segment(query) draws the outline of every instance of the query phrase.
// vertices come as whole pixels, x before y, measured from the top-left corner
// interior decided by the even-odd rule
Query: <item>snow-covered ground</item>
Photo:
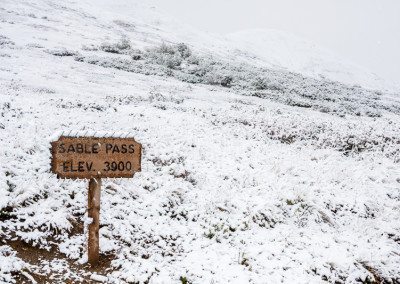
[[[130,132],[143,146],[142,172],[131,179],[105,180],[102,188],[100,242],[102,254],[112,257],[110,265],[91,277],[114,283],[308,283],[400,282],[400,98],[398,93],[364,88],[347,82],[338,82],[285,70],[285,66],[261,65],[269,59],[232,42],[186,28],[140,3],[103,1],[22,1],[1,0],[0,12],[0,282],[9,282],[49,277],[48,283],[80,282],[90,278],[91,271],[82,268],[86,260],[86,231],[87,181],[58,180],[50,171],[49,139],[58,131],[85,131]],[[50,250],[55,256],[51,259],[27,259],[13,243],[25,241],[32,247]]]

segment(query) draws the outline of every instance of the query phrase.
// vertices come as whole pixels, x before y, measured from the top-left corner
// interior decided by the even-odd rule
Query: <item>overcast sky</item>
[[[341,57],[366,68],[381,77],[393,82],[400,83],[400,0],[150,0],[155,6],[182,21],[200,29],[215,33],[223,34],[246,29],[262,28],[284,30],[313,41],[329,49]]]

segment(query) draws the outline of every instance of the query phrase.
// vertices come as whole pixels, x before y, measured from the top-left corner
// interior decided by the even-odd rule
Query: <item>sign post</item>
[[[100,199],[101,179],[96,178],[92,178],[89,182],[88,201],[88,217],[92,220],[88,227],[88,260],[90,264],[94,265],[98,262],[99,258],[99,226],[100,204]]]
[[[134,138],[100,137],[74,137],[62,136],[56,141],[52,142],[51,150],[52,154],[51,169],[53,173],[57,174],[57,178],[78,179],[89,179],[88,202],[88,216],[91,222],[88,229],[89,233],[88,242],[88,262],[92,265],[97,265],[99,258],[99,228],[100,206],[100,193],[102,178],[129,178],[133,177],[135,172],[141,172],[141,153],[142,145],[134,140]]]

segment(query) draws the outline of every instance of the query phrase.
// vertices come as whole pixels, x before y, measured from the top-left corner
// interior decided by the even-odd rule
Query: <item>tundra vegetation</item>
[[[399,219],[400,105],[398,93],[346,84],[323,78],[313,78],[285,70],[264,67],[241,55],[234,60],[218,53],[210,38],[201,37],[211,48],[207,50],[191,42],[173,41],[159,21],[152,21],[147,9],[127,19],[122,11],[109,11],[103,7],[107,1],[88,6],[84,2],[25,1],[6,1],[0,8],[0,194],[0,283],[22,283],[34,280],[40,283],[88,282],[92,279],[105,279],[111,283],[262,283],[267,279],[272,283],[399,283]],[[143,145],[142,172],[130,180],[103,180],[101,196],[100,228],[101,262],[98,269],[86,265],[87,217],[87,182],[79,180],[58,180],[50,171],[50,143],[55,132],[62,130],[73,135],[82,130],[93,135],[98,131],[129,134]]]

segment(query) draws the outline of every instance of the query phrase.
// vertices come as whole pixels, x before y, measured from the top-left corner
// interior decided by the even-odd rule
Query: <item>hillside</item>
[[[3,0],[0,7],[0,283],[90,283],[92,278],[111,283],[400,283],[400,95],[384,88],[371,89],[358,82],[338,81],[267,63],[266,56],[234,41],[199,32],[180,24],[139,2],[120,1],[117,5],[106,1],[19,1]],[[115,136],[128,133],[143,145],[142,171],[132,179],[103,180],[100,237],[102,263],[97,269],[86,264],[87,180],[59,180],[50,171],[50,142],[61,133],[72,135],[79,133],[95,134],[102,132]]]
[[[227,35],[227,40],[231,41],[238,48],[256,56],[260,60],[262,64],[278,69],[284,69],[319,79],[324,78],[349,84],[357,84],[367,88],[378,89],[382,89],[399,90],[399,86],[385,80],[359,66],[342,59],[329,50],[319,46],[313,42],[288,33],[276,30],[268,30],[257,29],[253,30],[246,30],[233,33]]]

